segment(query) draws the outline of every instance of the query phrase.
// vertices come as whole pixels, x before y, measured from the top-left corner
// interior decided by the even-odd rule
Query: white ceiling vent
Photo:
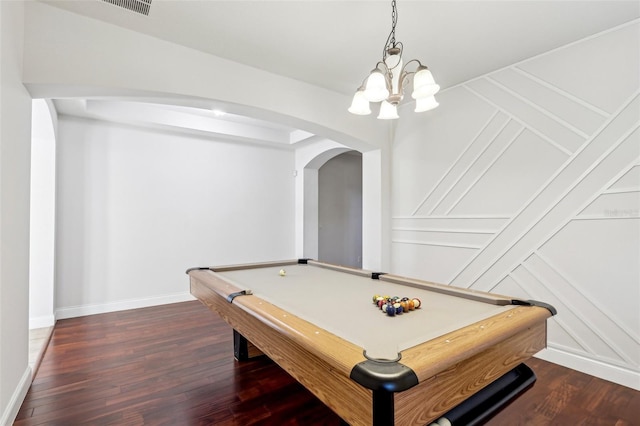
[[[132,11],[138,13],[148,16],[150,7],[152,0],[101,0],[103,1]]]

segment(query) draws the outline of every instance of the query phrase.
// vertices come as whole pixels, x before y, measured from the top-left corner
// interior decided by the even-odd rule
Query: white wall
[[[30,383],[31,373],[28,363],[28,295],[29,265],[29,201],[31,98],[21,83],[23,35],[23,2],[4,2],[0,3],[0,109],[0,425],[10,424],[15,417]]]
[[[189,267],[295,258],[294,219],[294,153],[289,150],[259,147],[161,132],[61,116],[58,125],[58,143],[56,301],[58,318],[189,299],[188,279],[184,271]]]
[[[46,101],[42,100],[33,100],[32,106],[31,160],[30,229],[29,305],[29,329],[53,326],[55,321],[54,310],[54,287],[55,187],[55,132],[50,111]]]
[[[349,152],[335,157],[325,163],[318,171],[318,260],[354,267],[362,267],[362,157],[359,153]]]
[[[406,113],[399,123],[393,146],[392,171],[392,272],[465,287],[545,301],[556,307],[560,313],[549,322],[549,348],[542,357],[640,390],[640,311],[640,176],[639,21],[634,22],[514,65],[443,92],[439,96],[441,107],[424,115]]]
[[[379,163],[384,156],[377,152],[382,145],[388,146],[390,124],[383,120],[369,120],[363,125],[363,118],[344,113],[344,107],[350,103],[351,95],[341,94],[190,49],[113,25],[80,16],[40,2],[27,2],[25,8],[25,52],[23,81],[34,98],[79,97],[138,97],[169,102],[176,97],[214,105],[224,105],[227,111],[282,123],[330,139],[336,145],[364,153],[373,152],[364,163],[364,175],[382,176],[387,168]],[[365,238],[369,241],[363,249],[363,266],[378,269],[388,257],[380,244],[386,241],[382,229],[387,215],[380,215],[377,210],[364,209]],[[388,205],[384,199],[389,191],[381,192],[378,187],[368,188],[370,180],[365,180],[363,190],[366,205]],[[298,255],[317,257],[317,244],[312,241],[307,245],[300,236],[296,242]],[[306,188],[303,168],[298,168],[299,188]],[[303,227],[300,221],[304,207],[298,206],[296,218],[298,230]]]

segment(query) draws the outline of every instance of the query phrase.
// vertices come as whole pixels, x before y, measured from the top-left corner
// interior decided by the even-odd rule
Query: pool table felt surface
[[[426,288],[418,288],[342,272],[312,265],[296,264],[219,272],[219,274],[239,288],[251,290],[254,295],[317,326],[319,330],[328,331],[366,350],[369,357],[387,359],[395,359],[398,353],[416,345],[513,308],[512,306],[500,306],[435,292]],[[422,305],[419,309],[391,317],[384,314],[372,301],[373,294],[415,298],[420,299]],[[280,269],[285,269],[287,275],[279,276]]]

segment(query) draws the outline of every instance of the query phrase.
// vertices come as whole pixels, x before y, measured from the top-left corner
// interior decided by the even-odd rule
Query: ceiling
[[[45,2],[57,7],[264,70],[279,74],[348,95],[352,94],[381,58],[382,50],[391,27],[391,1],[376,0],[372,1],[284,1],[152,0],[148,17],[100,0],[50,0]],[[570,0],[540,1],[426,1],[397,0],[398,16],[395,39],[403,43],[405,60],[416,58],[429,67],[438,83],[444,89],[548,51],[640,17],[640,2],[633,0],[624,1]]]

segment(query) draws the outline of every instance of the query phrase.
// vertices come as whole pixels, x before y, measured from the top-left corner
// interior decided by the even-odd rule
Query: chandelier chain
[[[392,0],[392,28],[390,33],[385,44],[383,51],[383,60],[386,59],[388,49],[396,46],[395,31],[397,23],[398,13],[397,14],[396,0]]]

